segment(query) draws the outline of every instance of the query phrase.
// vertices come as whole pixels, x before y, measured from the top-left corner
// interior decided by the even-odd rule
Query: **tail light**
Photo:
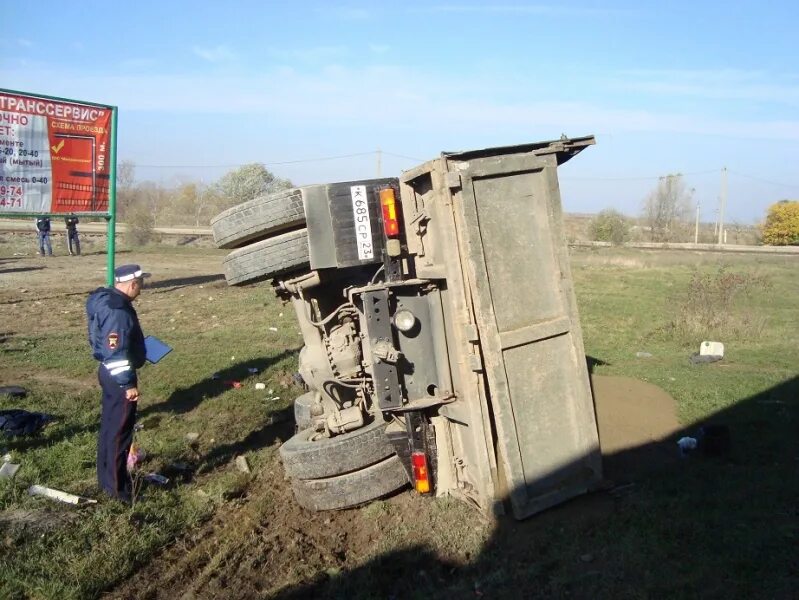
[[[386,188],[379,191],[379,196],[382,209],[384,232],[387,237],[395,237],[399,235],[400,231],[396,202],[395,191],[391,188]]]
[[[416,451],[411,454],[411,460],[413,471],[415,490],[420,493],[425,494],[430,492],[430,480],[426,456],[424,452]]]

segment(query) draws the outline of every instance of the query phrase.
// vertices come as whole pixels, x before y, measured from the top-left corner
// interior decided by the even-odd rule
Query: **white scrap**
[[[255,389],[258,390],[264,390],[266,387],[267,386],[263,383],[259,382],[255,384]]]
[[[239,471],[246,473],[251,473],[251,471],[245,456],[236,456],[235,463]]]
[[[32,496],[40,496],[75,505],[88,504],[94,504],[98,502],[93,499],[79,496],[58,490],[53,489],[38,485],[33,485],[28,488],[28,494]]]
[[[703,341],[700,346],[700,356],[710,355],[711,356],[724,356],[724,344],[720,342],[707,341]]]
[[[268,329],[273,332],[277,332],[279,330],[275,327],[269,327]]]
[[[0,479],[9,479],[13,478],[16,473],[19,469],[21,465],[9,462],[4,462],[0,469]]]

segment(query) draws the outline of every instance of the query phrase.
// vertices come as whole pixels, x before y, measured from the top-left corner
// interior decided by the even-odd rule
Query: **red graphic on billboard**
[[[93,105],[9,92],[0,90],[0,212],[68,213],[75,212],[107,212],[109,199],[112,107]]]

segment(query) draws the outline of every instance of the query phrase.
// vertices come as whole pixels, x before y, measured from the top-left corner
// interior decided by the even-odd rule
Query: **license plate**
[[[351,186],[351,194],[353,210],[353,216],[355,228],[355,234],[359,260],[370,260],[374,258],[374,250],[372,236],[371,224],[369,211],[366,186],[361,185]]]

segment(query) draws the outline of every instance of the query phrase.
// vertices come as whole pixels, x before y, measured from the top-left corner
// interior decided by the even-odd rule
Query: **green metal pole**
[[[110,185],[109,189],[108,226],[107,272],[107,286],[112,286],[114,282],[115,256],[115,236],[116,214],[116,169],[117,123],[118,107],[112,107],[112,124],[110,158]]]

